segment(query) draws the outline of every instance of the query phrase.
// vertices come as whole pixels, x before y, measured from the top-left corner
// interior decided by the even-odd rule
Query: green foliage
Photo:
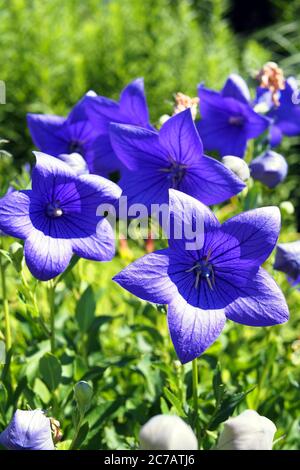
[[[56,113],[64,115],[87,90],[94,89],[97,93],[117,99],[120,91],[131,80],[139,76],[145,77],[152,120],[156,121],[161,114],[169,111],[173,95],[177,90],[196,95],[196,85],[203,80],[210,86],[220,87],[228,74],[239,69],[239,50],[223,16],[223,1],[211,2],[210,9],[203,11],[203,17],[199,21],[189,1],[153,0],[144,1],[136,0],[96,0],[40,1],[12,0],[8,2],[0,0],[0,43],[2,54],[0,78],[6,82],[7,104],[0,107],[0,134],[12,142],[9,147],[16,159],[26,161],[31,158],[30,151],[33,147],[26,129],[26,112]]]

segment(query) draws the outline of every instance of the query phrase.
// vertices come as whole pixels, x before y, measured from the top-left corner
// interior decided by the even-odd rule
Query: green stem
[[[4,316],[5,332],[5,336],[6,352],[8,352],[11,348],[12,344],[11,337],[10,316],[9,309],[9,305],[7,297],[6,281],[5,276],[5,267],[3,263],[2,255],[0,255],[0,268],[1,274],[2,294],[3,304]]]
[[[75,431],[72,441],[70,445],[69,450],[75,450],[75,446],[78,435],[84,418],[84,415],[81,414],[76,428]]]
[[[198,444],[199,444],[200,438],[200,428],[199,424],[198,405],[198,383],[199,379],[198,372],[198,367],[197,358],[192,361],[192,376],[193,400],[194,416],[194,420],[196,431],[196,435],[198,440]]]
[[[49,297],[50,313],[50,335],[51,353],[55,355],[55,284],[51,281],[49,281],[49,294],[48,299]]]

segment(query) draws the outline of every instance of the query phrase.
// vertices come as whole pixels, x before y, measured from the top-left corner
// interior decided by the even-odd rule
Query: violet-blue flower
[[[200,101],[200,110],[201,120],[197,123],[197,127],[204,146],[204,151],[218,151],[222,156],[227,155],[232,155],[240,157],[244,156],[248,140],[257,137],[265,131],[269,125],[269,120],[255,112],[249,102],[250,95],[246,84],[240,76],[234,74],[229,77],[221,91],[217,92],[206,88],[202,85],[199,85],[198,89]]]
[[[274,269],[283,272],[287,275],[289,282],[293,285],[298,285],[300,282],[300,240],[288,243],[282,243],[277,245],[276,255],[274,265]]]
[[[239,214],[221,225],[213,213],[199,201],[179,191],[170,190],[170,223],[181,221],[183,225],[196,226],[197,220],[204,221],[204,239],[201,249],[187,249],[186,237],[180,238],[169,234],[169,247],[145,256],[131,264],[115,276],[114,280],[131,293],[147,301],[162,304],[168,304],[168,322],[170,334],[177,354],[182,363],[193,360],[209,347],[221,333],[227,319],[246,325],[255,326],[269,326],[284,322],[288,319],[288,308],[283,294],[271,276],[260,266],[269,256],[275,246],[280,228],[280,213],[277,207],[266,207]]]
[[[201,140],[196,130],[190,108],[170,118],[161,128],[158,133],[141,127],[116,124],[111,124],[111,141],[115,151],[127,170],[122,172],[122,177],[119,183],[123,191],[123,195],[128,197],[128,204],[141,203],[148,207],[152,204],[162,204],[168,202],[168,189],[173,188],[194,196],[208,205],[221,202],[240,192],[246,185],[230,170],[215,159],[203,155],[203,148]]]
[[[26,262],[32,274],[39,279],[44,281],[53,278],[65,270],[68,265],[73,254],[88,259],[100,261],[106,261],[113,258],[115,250],[115,239],[112,227],[105,218],[97,215],[97,209],[100,204],[115,204],[122,192],[119,187],[105,178],[95,175],[85,175],[79,176],[66,164],[60,160],[51,156],[37,152],[36,156],[37,162],[32,174],[32,190],[16,191],[2,198],[0,206],[0,228],[8,234],[25,240],[24,250]]]
[[[283,135],[290,136],[295,136],[300,135],[300,110],[299,93],[296,79],[293,77],[289,77],[285,82],[285,89],[278,91],[279,97],[279,105],[274,104],[271,99],[271,93],[268,89],[258,88],[257,91],[257,95],[256,102],[259,103],[264,102],[270,110],[266,115],[271,119],[270,134],[270,144],[274,147],[280,144]]]
[[[288,171],[288,164],[283,156],[271,150],[268,150],[253,160],[250,165],[251,175],[254,179],[258,180],[270,188],[274,188],[286,178]]]
[[[0,444],[10,450],[55,450],[52,438],[50,418],[46,417],[43,411],[38,409],[36,410],[17,410],[14,414],[12,419],[7,427],[0,435]]]
[[[109,173],[118,169],[121,164],[114,154],[111,147],[108,132],[110,121],[138,124],[149,125],[148,110],[144,93],[143,80],[137,79],[129,84],[123,91],[119,103],[104,97],[98,96],[94,92],[89,92],[75,105],[66,118],[59,116],[45,114],[28,114],[27,121],[33,141],[37,148],[43,152],[57,157],[61,154],[67,154],[78,153],[86,160],[90,173],[105,176]]]

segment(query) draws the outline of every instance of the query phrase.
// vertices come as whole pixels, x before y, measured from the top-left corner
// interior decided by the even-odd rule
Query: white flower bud
[[[217,447],[218,450],[272,450],[272,446],[274,435],[276,431],[276,427],[272,421],[265,417],[259,415],[255,410],[246,410],[236,417],[231,418],[224,423],[224,429],[220,435]]]
[[[222,157],[222,163],[229,169],[233,172],[243,181],[244,181],[248,180],[250,176],[250,172],[249,168],[247,164],[242,158],[234,156],[229,155]]]
[[[165,122],[167,122],[170,118],[171,116],[167,114],[165,114],[160,117],[158,123],[160,128]]]
[[[197,439],[190,426],[187,425],[182,419],[177,416],[171,415],[157,415],[152,418],[141,428],[140,435],[140,443],[141,449],[150,450],[197,450],[198,446]]]

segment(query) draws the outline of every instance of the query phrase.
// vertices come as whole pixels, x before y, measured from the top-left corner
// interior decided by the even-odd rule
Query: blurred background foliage
[[[300,4],[298,0],[243,1],[203,0],[56,0],[0,0],[0,37],[1,59],[0,79],[6,82],[7,104],[0,106],[0,136],[10,141],[3,147],[13,154],[13,163],[5,153],[0,159],[0,192],[4,194],[18,167],[21,188],[30,182],[22,164],[32,160],[32,144],[26,125],[26,112],[67,114],[69,109],[88,90],[117,99],[122,88],[135,77],[144,76],[152,123],[171,109],[173,93],[180,91],[195,96],[197,84],[202,81],[214,88],[220,88],[229,73],[238,72],[255,88],[253,77],[264,62],[274,59],[290,74],[300,77]],[[90,431],[82,446],[89,448],[129,448],[136,445],[139,426],[156,413],[173,411],[187,419],[191,400],[191,369],[179,367],[167,332],[165,312],[124,292],[111,281],[112,276],[130,261],[144,253],[143,241],[131,245],[109,264],[81,261],[59,286],[56,298],[59,363],[57,385],[51,389],[40,369],[40,360],[49,350],[49,341],[37,322],[36,301],[46,322],[49,314],[45,288],[31,278],[25,268],[23,281],[8,261],[7,280],[13,314],[14,364],[1,370],[0,397],[0,425],[6,425],[15,406],[51,408],[51,413],[62,422],[65,440],[72,437],[73,384],[80,379],[90,380],[96,390],[88,416]],[[224,381],[228,411],[232,414],[234,402],[242,409],[247,406],[254,408],[274,421],[278,428],[276,448],[299,448],[300,346],[299,292],[291,289],[282,274],[273,272],[271,258],[267,267],[284,289],[291,311],[291,321],[286,325],[264,330],[228,324],[225,332],[200,360],[201,416],[203,425],[208,431],[203,436],[206,448],[214,444],[216,435],[218,385]],[[291,200],[299,206],[300,187],[299,182],[299,138],[284,140],[279,150],[287,157],[290,169],[289,178],[275,190],[267,190],[256,182],[246,195],[241,195],[219,209],[218,215],[221,220],[248,208]],[[295,217],[282,210],[283,228],[280,241],[291,241],[297,239]],[[239,394],[251,389],[257,386],[246,398]],[[4,248],[8,249],[11,239],[4,238]],[[218,359],[221,363],[221,379],[217,371]]]

